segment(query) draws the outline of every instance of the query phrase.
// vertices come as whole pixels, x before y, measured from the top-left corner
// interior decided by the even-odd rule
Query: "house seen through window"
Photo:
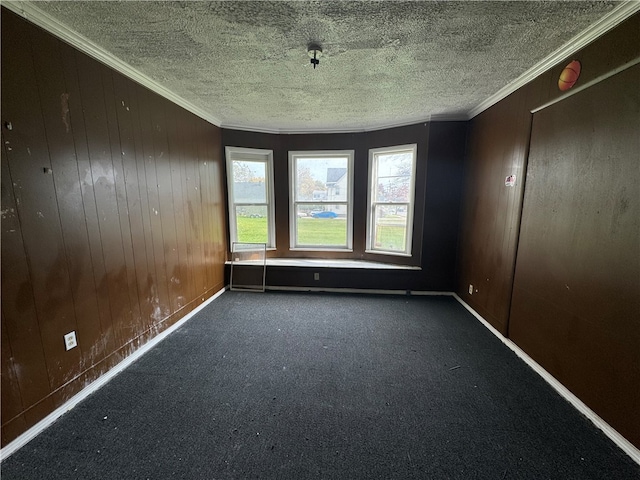
[[[289,152],[290,184],[290,244],[292,249],[321,250],[352,250],[352,222],[353,151]]]

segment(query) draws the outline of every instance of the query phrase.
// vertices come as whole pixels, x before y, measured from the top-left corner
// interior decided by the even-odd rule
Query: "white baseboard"
[[[320,287],[304,286],[272,286],[266,285],[265,289],[269,291],[313,292],[344,293],[366,294],[383,295],[396,295],[403,296],[407,295],[414,296],[451,296],[455,293],[446,291],[425,291],[403,290],[373,289],[345,288]]]
[[[106,373],[94,381],[66,402],[8,444],[0,450],[0,462],[3,461],[29,442],[52,424],[59,418],[93,393],[105,385],[116,376],[161,342],[169,335],[182,326],[196,314],[226,291],[223,288],[201,304],[177,322],[156,336],[112,368]]]
[[[453,296],[490,331],[548,383],[553,388],[575,408],[584,415],[598,428],[636,462],[640,465],[640,450],[625,438],[592,410],[555,378],[512,341],[505,337],[501,334],[479,314],[456,294],[454,292]]]

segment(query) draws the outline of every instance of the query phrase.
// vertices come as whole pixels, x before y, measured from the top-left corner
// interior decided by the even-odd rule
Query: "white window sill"
[[[397,270],[422,270],[421,267],[368,261],[344,259],[314,259],[292,258],[270,258],[266,259],[266,266],[283,267],[298,267],[321,268],[339,268],[362,269]],[[232,262],[228,261],[225,263],[229,264]]]
[[[411,257],[413,255],[402,252],[393,252],[389,251],[375,250],[367,249],[364,253],[380,255],[395,256],[407,257]]]
[[[332,248],[326,247],[328,248],[318,247],[295,247],[290,249],[290,251],[306,252],[337,252],[350,253],[354,251],[352,249],[344,248]]]

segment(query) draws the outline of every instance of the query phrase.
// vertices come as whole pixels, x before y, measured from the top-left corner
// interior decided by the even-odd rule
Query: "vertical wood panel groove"
[[[34,328],[40,331],[31,276],[29,269],[25,247],[24,234],[21,227],[7,151],[9,142],[5,140],[4,131],[2,137],[2,171],[0,177],[2,181],[2,240],[0,244],[2,248],[2,296],[2,317],[9,316],[4,325],[7,329],[9,342],[12,346],[13,358],[23,359],[23,368],[32,374],[25,378],[18,374],[17,381],[25,407],[33,403],[33,398],[51,391],[51,384],[47,374],[48,368],[45,351],[40,335],[37,336],[39,346],[32,352],[33,343],[30,333]],[[23,283],[17,288],[13,285],[21,281]],[[30,386],[28,381],[33,382],[36,390]],[[15,236],[19,237],[19,241],[12,241]],[[7,268],[11,273],[11,277],[7,273]],[[9,301],[13,301],[13,305],[9,306]]]
[[[108,305],[109,317],[109,322],[107,326],[102,326],[100,352],[96,359],[101,359],[105,351],[112,350],[115,342],[113,334],[114,326],[117,322],[117,314],[114,310],[119,302],[118,287],[110,277],[113,264],[112,244],[110,240],[111,230],[105,223],[109,217],[107,191],[100,178],[107,178],[108,173],[100,163],[106,152],[100,154],[101,147],[95,143],[104,144],[108,139],[108,131],[105,124],[106,120],[100,121],[104,116],[104,109],[105,103],[103,82],[100,73],[102,66],[79,54],[80,66],[81,93],[84,108],[93,114],[84,115],[87,140],[89,169],[91,176],[93,199],[95,203],[97,221],[96,226],[101,248],[101,254],[104,271],[99,282],[99,287],[106,295],[105,301]],[[107,162],[112,164],[111,156]],[[82,86],[85,91],[83,95]]]
[[[129,233],[127,240],[131,243],[131,253],[133,260],[133,273],[135,288],[135,295],[137,306],[137,320],[132,323],[133,332],[137,332],[136,325],[143,321],[143,314],[144,310],[142,302],[141,281],[146,275],[142,274],[142,279],[139,275],[140,266],[138,258],[141,254],[136,254],[136,237],[134,233],[135,226],[132,222],[132,217],[135,213],[135,209],[131,208],[134,202],[135,194],[131,185],[131,179],[127,171],[127,164],[136,159],[135,145],[132,144],[133,138],[123,141],[123,136],[126,140],[128,135],[133,136],[133,129],[129,122],[130,118],[130,109],[130,103],[128,93],[126,87],[122,89],[122,78],[115,74],[114,81],[114,98],[116,110],[117,123],[120,133],[120,146],[122,165],[122,171],[126,203],[127,224]],[[137,184],[137,174],[136,176],[133,185]],[[124,97],[119,103],[118,99],[119,97]],[[131,149],[133,149],[133,155],[131,155]]]
[[[117,212],[117,220],[115,224],[119,230],[120,235],[119,250],[122,255],[118,257],[121,264],[120,270],[122,274],[118,274],[118,283],[123,289],[126,284],[126,292],[121,292],[121,299],[128,302],[120,309],[114,334],[117,348],[125,344],[130,336],[129,329],[133,323],[135,314],[137,299],[137,294],[132,297],[132,293],[130,276],[131,262],[129,251],[131,247],[130,236],[126,231],[128,224],[123,218],[126,213],[128,204],[125,190],[124,206],[121,198],[122,194],[124,175],[121,164],[122,158],[121,142],[117,122],[117,116],[115,108],[115,94],[113,90],[113,79],[112,72],[105,67],[101,67],[101,77],[103,82],[107,132],[109,140],[110,156],[113,175],[113,181],[115,212]]]
[[[92,274],[91,278],[98,311],[98,328],[89,329],[89,337],[84,340],[91,345],[86,361],[93,362],[92,351],[99,345],[101,333],[105,330],[105,326],[111,323],[111,310],[108,301],[108,295],[100,294],[105,289],[100,286],[99,279],[105,271],[102,238],[99,232],[98,211],[94,191],[93,173],[90,166],[89,151],[85,118],[76,52],[62,43],[62,47],[66,53],[63,57],[63,70],[70,94],[70,102],[69,106],[70,122],[74,132],[73,139],[76,156],[76,165],[80,187],[80,191],[87,243]],[[90,180],[90,188],[86,181],[88,173]],[[82,166],[86,167],[83,179]]]
[[[61,236],[62,248],[70,285],[69,294],[74,315],[72,325],[57,331],[58,335],[65,334],[70,331],[79,331],[78,317],[81,310],[80,294],[77,290],[79,279],[74,274],[73,254],[70,250],[69,244],[74,232],[69,232],[65,211],[61,208],[60,199],[62,184],[56,180],[62,167],[53,161],[54,150],[63,150],[65,141],[59,139],[60,132],[55,127],[54,117],[48,106],[53,100],[46,95],[51,95],[56,98],[52,92],[57,87],[65,92],[66,87],[62,70],[52,67],[49,62],[60,65],[59,42],[50,42],[42,41],[42,32],[34,30],[30,38],[32,54],[35,60],[36,70],[35,80],[39,97],[45,141],[49,148],[49,167],[51,171],[57,213]],[[62,354],[64,363],[72,365],[63,367],[67,371],[62,380],[62,386],[66,383],[69,376],[73,376],[83,354],[83,343],[80,342],[77,350]],[[67,130],[71,126],[67,118]],[[55,392],[57,381],[52,387]],[[62,100],[64,92],[60,96],[62,109]]]
[[[144,246],[146,275],[142,280],[143,284],[142,311],[144,315],[144,322],[147,327],[151,326],[153,317],[153,307],[151,299],[151,291],[155,269],[155,260],[150,222],[150,215],[148,193],[146,178],[145,154],[142,133],[139,97],[140,87],[130,82],[127,86],[130,104],[130,110],[132,117],[132,131],[135,153],[135,165],[136,177],[140,202],[140,210],[142,234],[142,241]]]

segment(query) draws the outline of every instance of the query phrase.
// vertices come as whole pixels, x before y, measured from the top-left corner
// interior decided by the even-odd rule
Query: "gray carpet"
[[[227,292],[133,365],[1,464],[2,479],[422,479],[640,479],[639,467],[566,402],[451,297],[368,296],[364,295]]]

